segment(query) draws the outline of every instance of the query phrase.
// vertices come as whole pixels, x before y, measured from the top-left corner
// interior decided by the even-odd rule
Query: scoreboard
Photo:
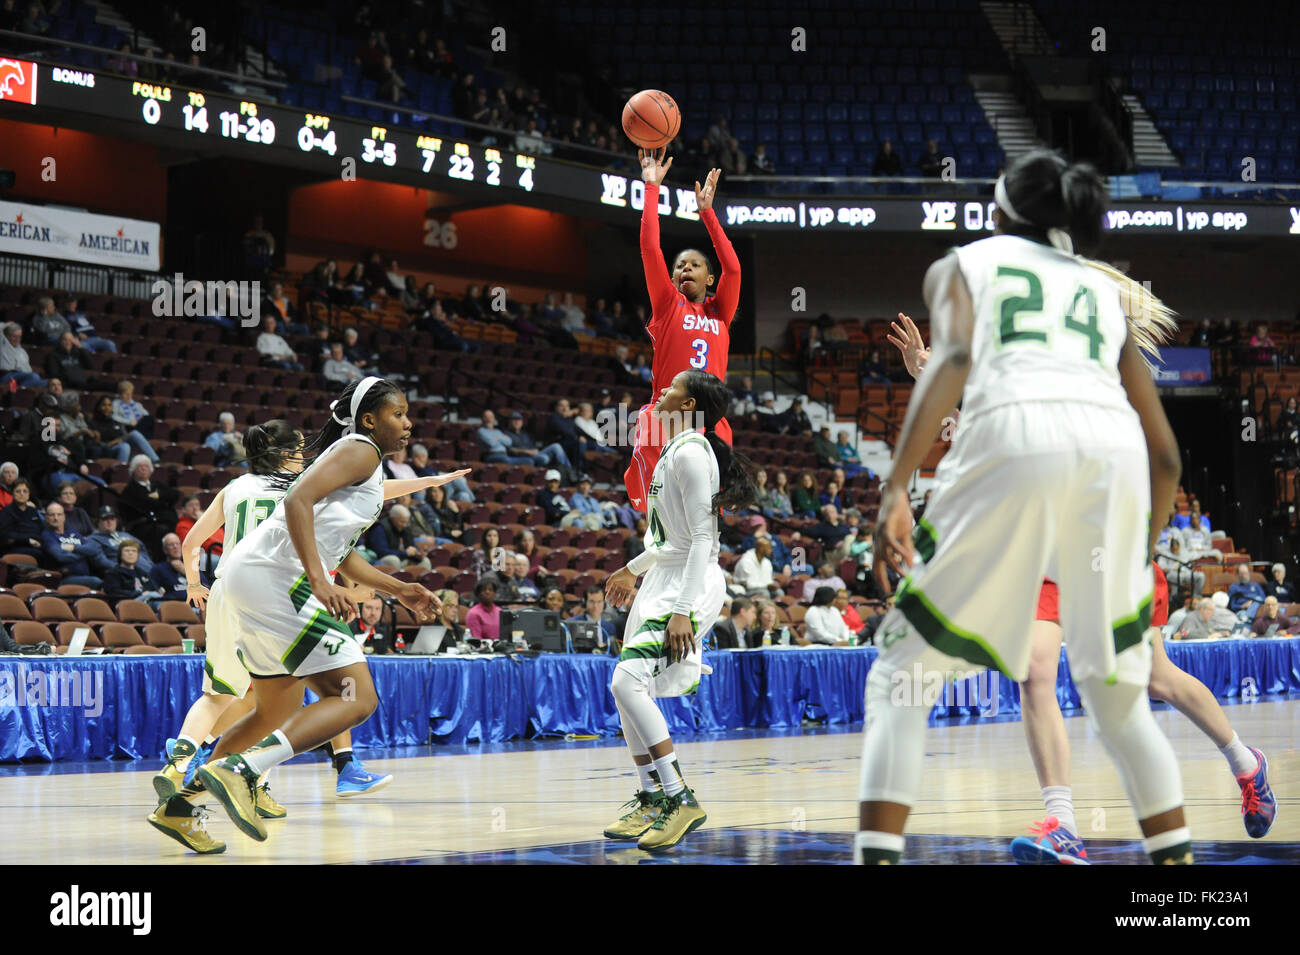
[[[454,136],[330,115],[172,83],[146,81],[0,57],[0,117],[114,133],[179,147],[309,169],[324,176],[352,175],[459,193],[490,201],[519,203],[618,221],[644,206],[644,185],[632,159],[627,170],[612,171],[470,142]],[[906,198],[796,197],[722,197],[716,208],[723,225],[743,232],[817,231],[986,234],[992,230],[992,198],[941,196]],[[1118,202],[1109,209],[1106,226],[1111,233],[1225,236],[1300,236],[1300,205],[1226,201],[1202,203]],[[693,189],[670,184],[659,191],[659,215],[693,222],[699,218]]]

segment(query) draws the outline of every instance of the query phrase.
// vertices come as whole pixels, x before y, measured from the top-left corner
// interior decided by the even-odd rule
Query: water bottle
[[[400,653],[405,653],[406,643],[403,635],[399,632],[397,635],[394,646],[396,651]]]
[[[771,632],[765,630],[763,636],[762,646],[766,648],[772,646]]]

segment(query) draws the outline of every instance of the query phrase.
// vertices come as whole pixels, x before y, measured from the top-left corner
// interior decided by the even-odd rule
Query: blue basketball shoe
[[[1049,816],[1041,822],[1032,823],[1029,828],[1035,838],[1017,837],[1011,844],[1011,852],[1018,865],[1089,865],[1083,844],[1077,835],[1062,827],[1056,816]]]
[[[1236,778],[1243,794],[1241,810],[1246,831],[1253,838],[1261,838],[1268,833],[1275,819],[1277,811],[1277,800],[1270,787],[1267,774],[1268,764],[1263,753],[1253,747],[1248,747],[1258,760],[1256,772]]]
[[[338,776],[336,792],[339,797],[349,797],[376,791],[388,785],[393,779],[392,774],[380,775],[373,774],[366,771],[359,760],[352,758]]]

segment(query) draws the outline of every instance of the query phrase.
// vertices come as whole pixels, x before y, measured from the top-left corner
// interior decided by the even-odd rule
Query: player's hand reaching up
[[[673,161],[671,157],[667,159],[667,163],[662,163],[666,153],[666,146],[656,150],[638,149],[638,157],[642,168],[643,180],[649,184],[662,185],[667,173],[671,166]]]
[[[636,584],[636,576],[625,566],[609,576],[606,582],[606,600],[612,606],[622,608],[634,595]]]
[[[711,209],[721,169],[712,169],[707,176],[703,188],[697,180],[694,185],[697,202],[697,212]]]
[[[408,583],[393,594],[398,601],[415,615],[418,621],[424,622],[434,620],[441,611],[442,607],[441,601],[435,594],[418,583]]]
[[[873,570],[884,594],[891,592],[886,568],[893,570],[901,576],[907,576],[914,561],[914,551],[911,533],[914,523],[909,499],[905,486],[894,487],[890,485],[882,499],[873,542]]]
[[[891,322],[891,332],[887,334],[887,339],[900,350],[907,370],[914,379],[918,377],[928,361],[931,350],[926,346],[918,328],[910,317],[900,312],[898,322]]]

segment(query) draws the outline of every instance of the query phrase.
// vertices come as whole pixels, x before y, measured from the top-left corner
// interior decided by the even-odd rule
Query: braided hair
[[[721,487],[711,502],[714,508],[739,509],[755,502],[758,493],[753,481],[753,466],[745,457],[736,452],[718,436],[715,429],[719,421],[724,417],[732,397],[723,382],[713,375],[697,370],[689,370],[684,373],[686,393],[696,401],[696,409],[702,417],[705,428],[705,437],[717,457]]]

